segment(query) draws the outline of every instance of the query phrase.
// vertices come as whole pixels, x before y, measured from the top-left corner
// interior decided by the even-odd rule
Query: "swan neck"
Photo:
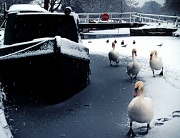
[[[154,54],[156,58],[157,56],[157,51],[155,49]]]
[[[132,59],[134,59],[134,52],[132,52]]]
[[[140,96],[143,97],[144,97],[144,85],[141,89],[141,93]]]
[[[135,55],[134,51],[133,53],[132,51],[132,61],[135,62],[136,62]]]

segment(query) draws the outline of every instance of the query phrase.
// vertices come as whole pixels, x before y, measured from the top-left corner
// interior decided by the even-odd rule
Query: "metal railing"
[[[124,20],[126,21],[129,20],[129,22],[133,22],[131,20],[133,14],[136,14],[136,12],[127,12],[121,13],[112,12],[108,13],[109,15],[109,21],[113,21],[118,22]],[[78,13],[80,20],[80,22],[87,23],[89,23],[95,21],[99,21],[101,20],[101,16],[105,13]]]
[[[164,23],[168,23],[170,22],[173,23],[177,28],[179,24],[180,26],[180,16],[173,16],[165,15],[149,14],[133,12],[125,12],[121,13],[113,12],[109,12],[109,20],[106,22],[112,23],[110,22],[121,23],[124,21],[127,22],[153,22]],[[104,22],[101,19],[101,18],[104,13],[78,13],[80,19],[80,23],[93,23],[91,22],[97,23]]]

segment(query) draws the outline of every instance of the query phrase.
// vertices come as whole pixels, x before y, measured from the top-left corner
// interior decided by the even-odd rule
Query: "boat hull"
[[[0,59],[0,80],[4,87],[6,94],[16,94],[32,96],[37,96],[46,100],[51,101],[49,102],[63,101],[70,97],[79,92],[89,84],[90,64],[90,60],[88,59],[80,58],[65,54],[61,53],[59,48],[51,52],[45,54],[41,54],[29,56],[23,56],[16,58],[4,58]]]

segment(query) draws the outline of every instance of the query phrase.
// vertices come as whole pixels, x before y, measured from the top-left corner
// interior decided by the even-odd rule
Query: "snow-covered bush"
[[[174,32],[173,31],[173,36],[178,37],[180,37],[180,28],[178,28],[178,30]]]
[[[6,100],[6,96],[4,92],[4,89],[1,82],[0,84],[0,109],[4,110],[3,101]]]

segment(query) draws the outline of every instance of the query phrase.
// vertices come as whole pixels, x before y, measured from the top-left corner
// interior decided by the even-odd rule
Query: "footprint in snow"
[[[172,116],[173,118],[178,117],[180,117],[180,111],[174,111],[172,114]]]
[[[176,117],[180,117],[180,110],[178,111],[176,111],[172,112],[172,118],[161,118],[157,119],[157,122],[155,122],[155,126],[160,126],[164,124],[164,122],[171,120],[171,119]]]
[[[161,118],[157,119],[157,122],[155,124],[155,126],[160,126],[164,124],[164,122],[171,120],[170,118]]]

